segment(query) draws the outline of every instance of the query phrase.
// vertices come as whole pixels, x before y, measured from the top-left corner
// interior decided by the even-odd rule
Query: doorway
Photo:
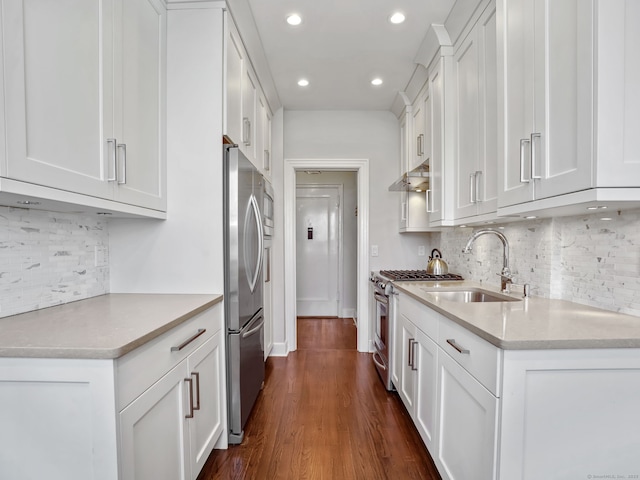
[[[300,184],[300,177],[306,174],[298,174],[296,193],[296,267],[297,317],[340,317],[341,305],[344,301],[340,294],[343,285],[342,271],[344,246],[343,221],[344,189],[342,184]],[[323,176],[321,172],[317,177],[321,182]]]
[[[297,182],[295,173],[310,170],[353,172],[357,175],[357,208],[355,253],[354,257],[356,267],[352,269],[355,276],[356,299],[357,345],[359,352],[371,352],[370,334],[371,330],[368,307],[368,280],[369,274],[368,243],[369,168],[369,159],[286,159],[284,167],[284,226],[285,276],[284,280],[285,292],[285,316],[287,351],[297,350],[297,298],[296,235],[298,231],[296,203]]]

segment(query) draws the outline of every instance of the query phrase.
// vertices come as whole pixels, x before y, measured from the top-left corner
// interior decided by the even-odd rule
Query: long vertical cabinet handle
[[[415,354],[416,350],[415,347],[418,343],[417,341],[413,340],[410,354],[411,356],[411,368],[413,371],[417,371],[418,369],[415,363]]]
[[[407,219],[407,202],[401,202],[401,221],[406,221]]]
[[[191,376],[195,377],[196,382],[196,398],[195,405],[192,410],[200,410],[200,379],[199,372],[192,372]]]
[[[126,144],[117,144],[117,148],[119,153],[118,158],[118,173],[117,175],[118,179],[117,183],[123,185],[121,184],[126,184],[127,180],[126,178],[127,164]]]
[[[520,183],[529,183],[531,179],[527,179],[524,177],[525,173],[525,155],[527,148],[527,144],[531,144],[529,139],[520,139]]]
[[[108,174],[107,181],[112,182],[117,180],[116,174],[117,156],[117,142],[115,138],[106,138],[107,145],[111,147],[108,150]]]
[[[475,203],[477,203],[481,202],[480,195],[480,180],[482,173],[482,171],[477,171],[474,173],[475,185]]]
[[[532,133],[530,141],[531,149],[531,179],[539,179],[543,178],[539,175],[536,175],[536,168],[535,168],[537,161],[537,156],[536,139],[541,140],[541,133]]]
[[[188,419],[194,417],[194,412],[193,391],[193,382],[192,378],[186,378],[185,377],[184,382],[188,384],[189,392],[189,413],[184,417]]]
[[[422,156],[424,155],[424,134],[420,134],[419,136],[420,142],[420,151],[419,155]]]
[[[408,356],[407,358],[408,362],[408,366],[410,366],[413,370],[413,366],[412,362],[413,358],[412,353],[412,344],[413,340],[414,339],[410,338],[408,340]]]
[[[476,201],[475,199],[476,195],[474,191],[475,185],[475,178],[476,174],[472,172],[469,176],[469,193],[470,203],[475,205]]]
[[[428,213],[432,213],[434,212],[433,205],[433,199],[431,198],[430,200],[430,196],[432,197],[432,191],[431,189],[427,189],[425,193],[426,199],[426,212]]]
[[[270,154],[269,150],[264,150],[264,170],[266,171],[270,170]]]
[[[248,117],[243,117],[243,137],[242,141],[246,146],[250,146],[251,144],[251,139],[250,141],[251,133],[251,123]]]

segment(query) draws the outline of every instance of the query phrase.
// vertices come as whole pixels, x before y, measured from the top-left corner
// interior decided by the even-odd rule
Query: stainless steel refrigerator
[[[263,309],[263,281],[262,272],[264,239],[261,209],[263,190],[263,177],[235,145],[225,145],[224,149],[225,255],[225,286],[224,297],[227,338],[228,404],[229,416],[229,444],[241,444],[244,434],[244,427],[264,382]]]

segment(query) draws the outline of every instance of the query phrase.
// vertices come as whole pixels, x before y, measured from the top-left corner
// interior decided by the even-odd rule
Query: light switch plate
[[[419,247],[418,245],[418,256],[425,256],[425,247],[424,245],[420,245]]]
[[[378,246],[376,245],[372,245],[371,248],[371,256],[373,257],[377,257],[378,255]]]

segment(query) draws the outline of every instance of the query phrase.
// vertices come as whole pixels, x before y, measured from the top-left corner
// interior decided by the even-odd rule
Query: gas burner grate
[[[413,280],[424,281],[460,281],[464,278],[460,275],[451,273],[438,275],[427,273],[426,270],[383,270],[379,273],[385,277],[395,281],[403,281],[401,280],[409,281]]]

